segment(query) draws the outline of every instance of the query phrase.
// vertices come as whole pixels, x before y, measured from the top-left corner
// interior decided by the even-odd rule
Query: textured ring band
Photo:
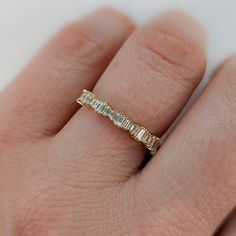
[[[144,144],[146,148],[150,150],[151,154],[154,155],[159,147],[160,145],[160,139],[154,135],[150,133],[147,129],[138,124],[134,122],[128,117],[123,113],[113,110],[113,109],[109,104],[104,101],[97,98],[96,95],[91,92],[84,89],[80,97],[76,100],[79,104],[84,105],[89,105],[97,113],[107,117],[112,121],[114,125],[118,127],[128,131],[134,139]]]

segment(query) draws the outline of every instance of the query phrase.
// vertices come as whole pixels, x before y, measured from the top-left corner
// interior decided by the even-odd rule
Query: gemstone
[[[105,115],[105,113],[107,109],[107,105],[104,101],[100,109],[100,113],[104,115]]]
[[[88,91],[84,90],[82,93],[82,95],[80,97],[80,101],[83,103],[87,103],[88,101],[91,97],[91,95]]]
[[[83,94],[79,97],[78,101],[82,103],[83,105],[85,102],[86,94],[85,93],[81,93]]]
[[[90,104],[93,98],[92,98],[90,94],[88,94],[84,97],[86,98],[84,99],[86,103]]]
[[[90,104],[93,108],[97,100],[94,98],[93,98]]]
[[[128,129],[132,135],[132,130],[134,129],[135,125],[134,123],[130,122]]]
[[[113,120],[113,117],[115,113],[112,109],[112,108],[109,107],[108,110],[108,118],[109,116],[110,120]]]
[[[101,103],[98,99],[93,99],[91,102],[91,106],[93,107],[95,111],[97,111]]]
[[[147,145],[150,134],[151,135],[146,129],[146,131],[143,137],[142,138],[143,143],[146,145]]]
[[[145,136],[146,130],[143,128],[141,128],[137,134],[134,136],[138,139],[136,140],[142,141],[144,134]]]
[[[105,103],[104,104],[104,108],[102,113],[104,116],[108,116],[110,112],[111,108]]]
[[[155,137],[152,135],[150,135],[148,139],[147,145],[150,149],[151,148],[155,141]]]
[[[122,113],[118,112],[116,112],[113,117],[112,120],[115,125],[120,126],[121,126],[122,122],[123,121],[125,117]]]
[[[150,135],[148,141],[147,145],[148,149],[153,150],[157,150],[160,145],[160,143],[159,138],[156,137],[152,135]]]
[[[122,122],[121,127],[127,130],[128,130],[130,125],[131,125],[131,121],[126,117],[125,116]]]
[[[131,134],[136,137],[139,132],[141,127],[138,125],[134,124],[134,125],[131,130]]]
[[[96,106],[95,111],[100,114],[103,112],[105,106],[104,102],[98,102]]]

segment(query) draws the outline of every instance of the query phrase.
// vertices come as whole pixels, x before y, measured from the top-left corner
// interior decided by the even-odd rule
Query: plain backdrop
[[[177,8],[185,10],[197,18],[205,27],[209,36],[207,53],[208,63],[207,72],[203,82],[198,90],[201,90],[215,66],[221,62],[226,56],[236,51],[236,0],[138,0],[112,0],[108,1],[102,0],[0,0],[0,90],[4,88],[39,49],[48,38],[63,25],[82,16],[95,8],[105,6],[112,6],[122,10],[132,17],[139,25],[159,12],[169,8]]]

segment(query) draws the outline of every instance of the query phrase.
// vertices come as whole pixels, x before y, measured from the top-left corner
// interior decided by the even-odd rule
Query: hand
[[[84,88],[91,90],[118,110],[125,112],[131,118],[159,136],[163,134],[172,123],[202,78],[205,70],[205,62],[204,49],[206,36],[200,25],[190,17],[177,11],[168,11],[137,29],[127,17],[113,10],[103,9],[63,28],[1,94],[0,105],[0,235],[13,236],[65,235],[76,236],[122,235],[195,236],[212,235],[234,208],[236,204],[236,99],[236,56],[231,57],[216,70],[212,80],[202,94],[166,140],[155,156],[148,161],[145,160],[146,149],[134,140],[124,131],[113,126],[109,120],[100,116],[90,109],[78,106],[75,101]],[[235,221],[232,217],[232,232],[236,233]]]

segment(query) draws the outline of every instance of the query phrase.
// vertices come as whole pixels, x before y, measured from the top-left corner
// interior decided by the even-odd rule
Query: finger
[[[138,195],[144,192],[149,200],[151,206],[155,207],[163,213],[163,223],[157,221],[156,226],[162,228],[171,219],[175,219],[177,223],[169,228],[171,233],[174,230],[181,235],[189,235],[183,232],[195,232],[200,229],[206,235],[211,235],[217,227],[233,208],[236,204],[236,149],[235,145],[236,135],[236,124],[235,120],[236,108],[236,82],[235,78],[236,70],[236,56],[229,60],[219,69],[214,78],[207,88],[189,112],[167,140],[157,156],[151,160],[149,164],[145,167],[140,179],[137,180],[139,186]],[[164,208],[169,214],[164,213]]]
[[[68,120],[78,108],[74,102],[78,94],[85,88],[92,89],[94,85],[112,57],[132,30],[133,26],[130,20],[122,14],[116,11],[109,9],[101,9],[75,23],[70,24],[62,29],[43,49],[17,78],[6,90],[1,98],[1,111],[0,118],[4,117],[6,121],[20,123],[22,128],[30,130],[30,135],[41,136],[45,136],[53,134],[59,130]]]
[[[124,112],[136,122],[141,124],[152,132],[161,135],[171,123],[186,102],[195,87],[201,79],[204,72],[205,65],[204,50],[204,44],[202,28],[190,17],[182,13],[172,11],[166,13],[155,19],[134,33],[128,40],[116,56],[96,85],[94,91],[97,96],[111,104],[114,109]],[[71,150],[78,152],[78,147],[81,152],[81,147],[87,150],[83,150],[96,159],[96,167],[100,166],[102,171],[107,171],[108,175],[116,169],[118,175],[126,178],[137,169],[143,159],[144,153],[144,149],[142,145],[131,139],[127,133],[113,126],[109,120],[102,119],[92,111],[82,108],[78,112],[64,129],[60,136],[59,141],[60,146],[66,143],[74,146]],[[86,158],[89,163],[94,163],[87,156]]]

